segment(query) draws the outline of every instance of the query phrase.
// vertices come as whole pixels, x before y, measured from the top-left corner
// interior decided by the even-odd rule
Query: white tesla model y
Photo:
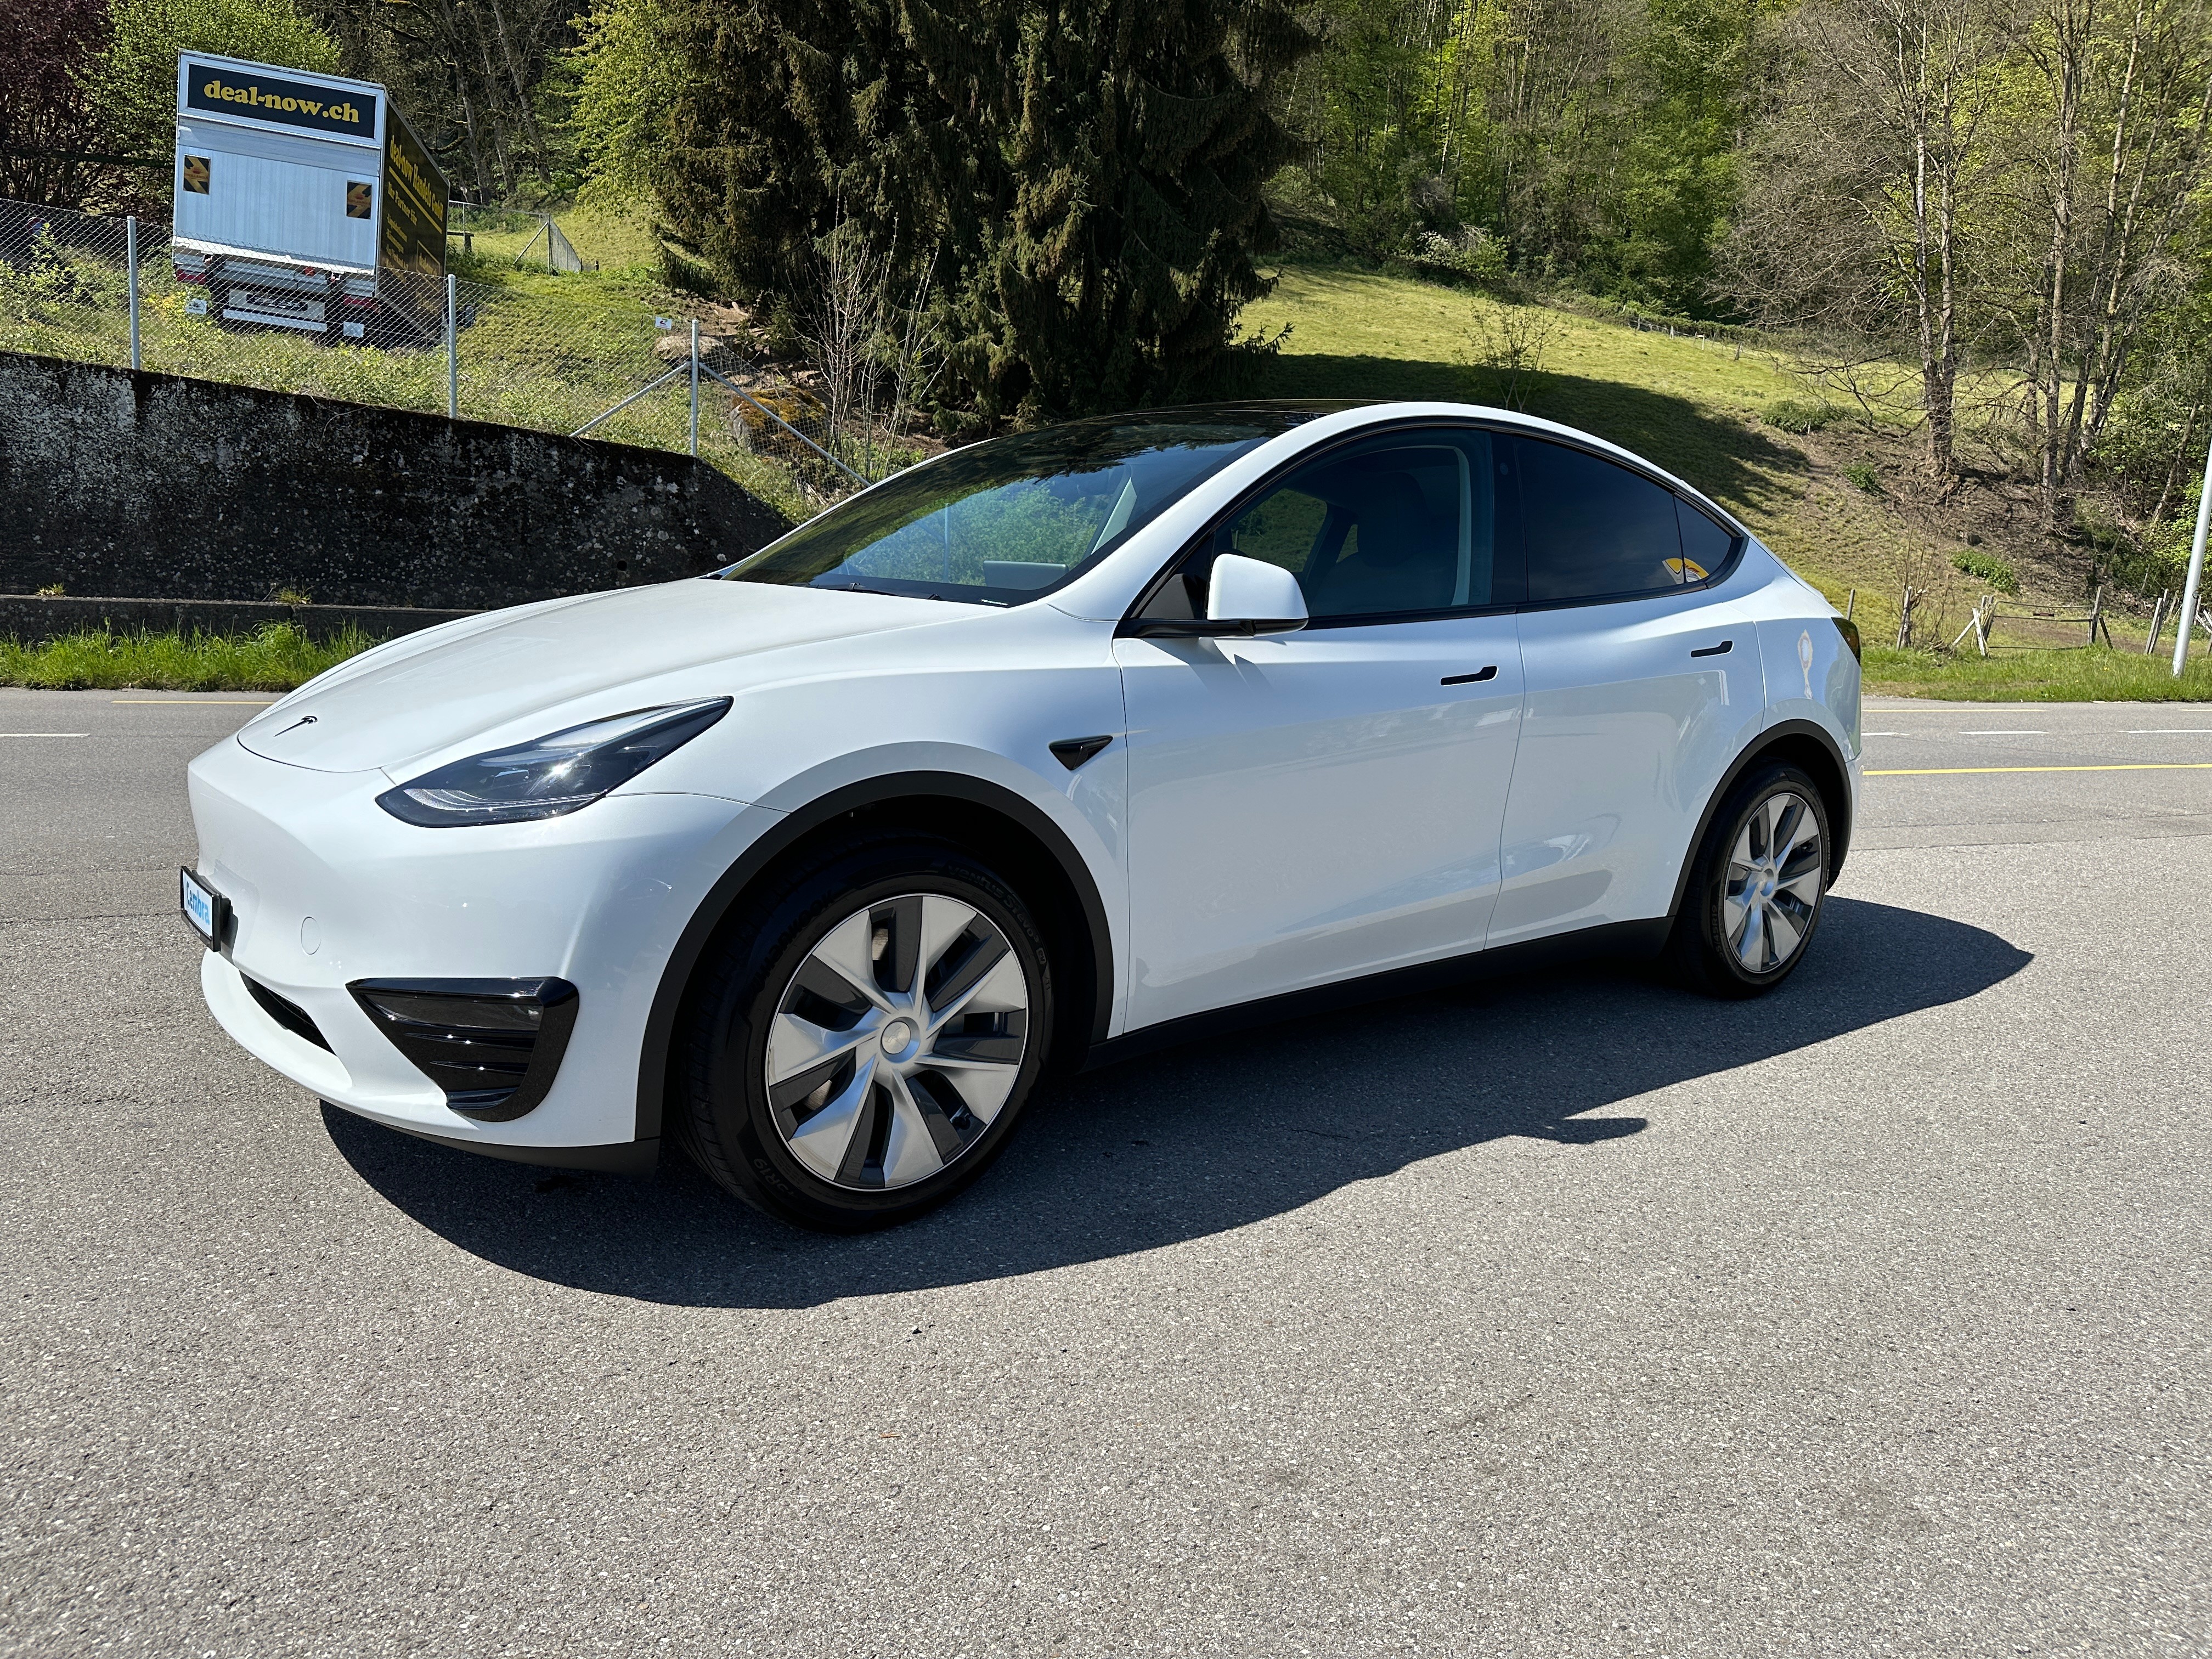
[[[908,1218],[973,1181],[1005,1143],[1042,1076],[1169,1038],[1568,950],[1663,952],[1704,988],[1731,997],[1771,990],[1802,961],[1844,853],[1858,794],[1860,676],[1855,630],[1727,514],[1685,483],[1587,434],[1490,409],[1400,404],[1229,405],[1102,418],[975,444],[900,473],[714,577],[532,604],[402,637],[324,674],[194,761],[189,778],[200,857],[180,878],[210,1009],[237,1042],[313,1095],[398,1130],[527,1163],[641,1169],[671,1136],[730,1191],[795,1223],[852,1230]]]

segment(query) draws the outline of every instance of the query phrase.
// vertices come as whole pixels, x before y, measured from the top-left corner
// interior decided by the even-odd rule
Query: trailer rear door
[[[371,268],[376,264],[377,198],[383,193],[381,143],[387,110],[381,89],[362,83],[185,53],[181,58],[174,204],[174,234],[188,240],[258,252],[301,264]]]

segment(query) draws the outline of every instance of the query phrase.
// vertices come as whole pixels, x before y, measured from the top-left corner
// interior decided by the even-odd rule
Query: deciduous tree
[[[0,196],[41,205],[75,208],[82,204],[88,192],[112,177],[112,170],[90,158],[105,147],[95,129],[83,72],[106,43],[109,22],[106,0],[38,0],[0,7]]]

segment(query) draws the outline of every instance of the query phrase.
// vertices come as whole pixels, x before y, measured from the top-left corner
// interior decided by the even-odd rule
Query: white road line
[[[2212,735],[2212,728],[2145,728],[2128,730],[2126,735]]]
[[[1907,732],[1887,731],[1866,731],[1861,734],[1865,737],[1906,737],[1912,734]]]
[[[84,732],[0,732],[0,738],[88,738],[89,733]]]
[[[2047,732],[2038,729],[1982,729],[1962,731],[1955,735],[2046,735]]]

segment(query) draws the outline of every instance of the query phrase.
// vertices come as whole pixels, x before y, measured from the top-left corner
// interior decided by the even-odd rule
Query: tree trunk
[[[2047,532],[2059,531],[2070,434],[2078,429],[2078,410],[2065,408],[2066,370],[2070,357],[2078,364],[2078,354],[2069,350],[2067,277],[2073,254],[2073,218],[2085,58],[2094,19],[2094,4],[2077,5],[2075,0],[2057,0],[2049,16],[2053,35],[2045,71],[2052,84],[2054,133],[2049,173],[2049,204],[2051,222],[2041,297],[2044,315],[2041,398],[2045,414],[2038,471],[2038,511]]]

